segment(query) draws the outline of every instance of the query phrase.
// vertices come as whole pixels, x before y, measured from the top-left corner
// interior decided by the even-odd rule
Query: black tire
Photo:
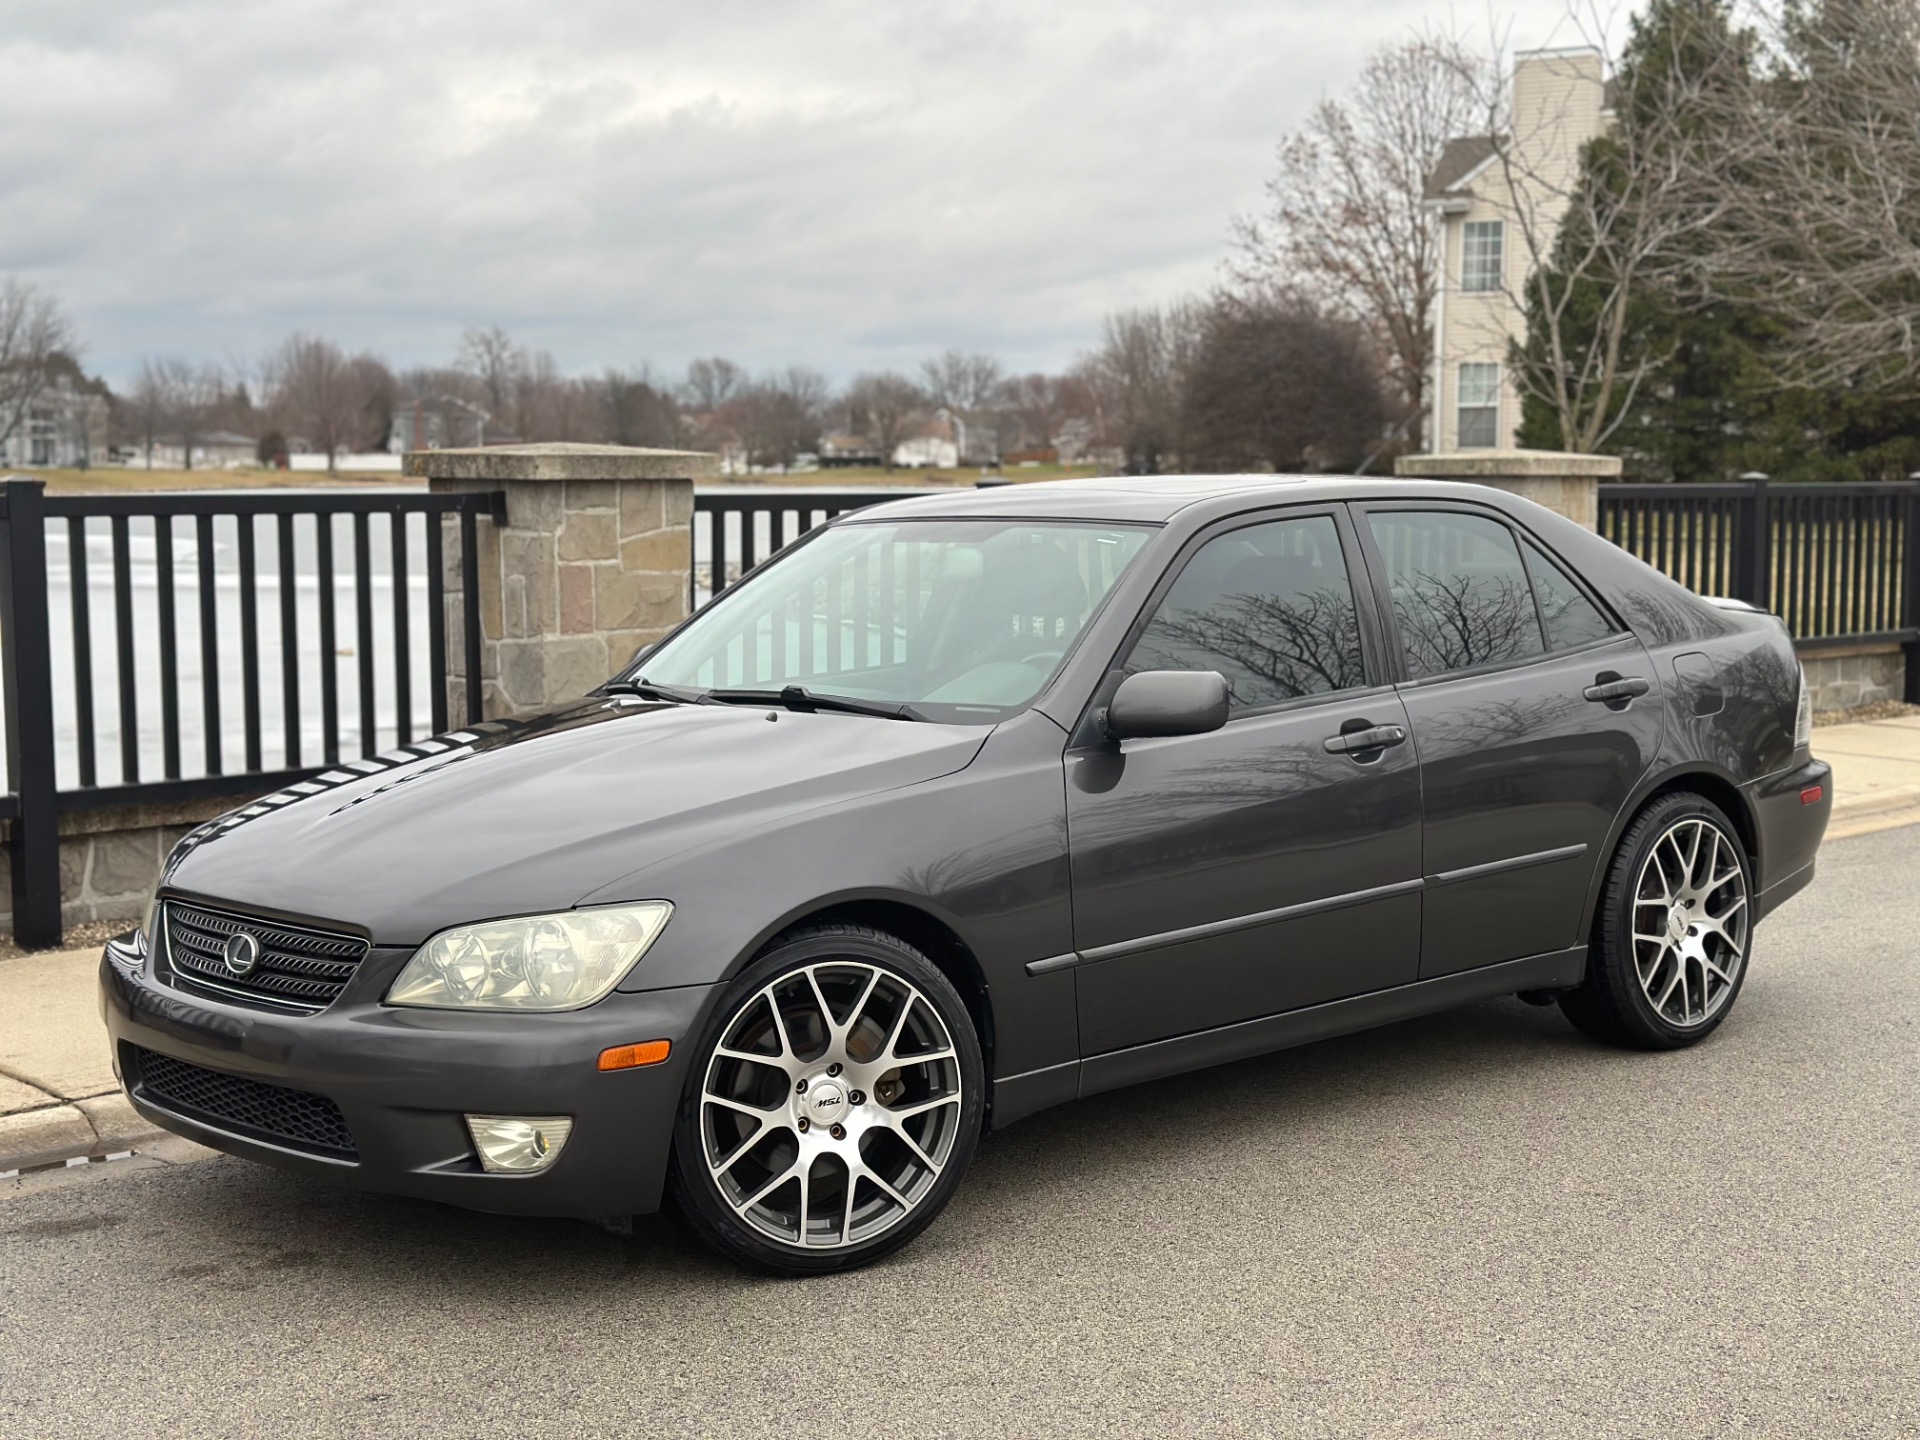
[[[1752,959],[1752,881],[1750,861],[1738,831],[1721,809],[1699,794],[1678,792],[1659,797],[1629,825],[1611,862],[1595,918],[1584,982],[1558,999],[1564,1015],[1582,1032],[1607,1044],[1642,1050],[1673,1050],[1696,1044],[1717,1029],[1732,1009]],[[1655,988],[1661,988],[1659,965],[1675,953],[1662,944],[1636,940],[1636,914],[1643,926],[1666,925],[1669,913],[1651,899],[1657,882],[1648,872],[1649,858],[1669,835],[1719,835],[1720,854],[1738,866],[1738,905],[1731,879],[1708,893],[1719,905],[1742,913],[1738,959],[1728,980],[1717,980],[1704,968],[1695,970],[1703,997],[1698,1018],[1679,1023],[1669,998],[1667,1011],[1659,1010],[1640,977],[1645,966]],[[1662,850],[1662,866],[1684,869],[1679,847]],[[1678,1009],[1684,1017],[1690,1013],[1684,977]],[[1688,885],[1703,874],[1696,866]],[[1727,951],[1718,956],[1725,966]]]
[[[685,1221],[698,1237],[751,1269],[787,1275],[813,1275],[857,1269],[896,1251],[921,1233],[943,1211],[971,1161],[984,1120],[985,1076],[979,1041],[962,999],[946,976],[920,951],[894,935],[854,924],[820,924],[788,933],[753,962],[729,987],[701,1036],[676,1118],[668,1192]],[[803,1093],[843,1124],[810,1124]],[[751,1196],[787,1176],[759,1205]],[[836,1205],[840,1212],[838,1238],[830,1230]],[[830,1227],[808,1244],[811,1226]],[[922,1112],[895,1120],[893,1108]]]

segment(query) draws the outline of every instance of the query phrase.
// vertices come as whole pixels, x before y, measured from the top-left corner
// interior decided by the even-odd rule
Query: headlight
[[[673,912],[669,902],[653,901],[488,922],[451,929],[434,936],[410,959],[386,995],[389,1005],[554,1012],[581,1008],[597,1001],[610,991],[660,934]]]

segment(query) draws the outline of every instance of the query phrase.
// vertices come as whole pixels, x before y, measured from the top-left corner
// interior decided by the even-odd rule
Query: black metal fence
[[[694,609],[716,596],[762,560],[838,514],[881,502],[933,493],[927,490],[868,487],[846,490],[805,487],[754,487],[697,489],[693,522],[693,569],[690,577],[689,604]]]
[[[48,497],[39,480],[0,481],[0,668],[4,669],[7,783],[0,793],[0,817],[10,822],[15,937],[23,944],[57,943],[60,934],[59,817],[70,811],[259,793],[448,728],[449,595],[461,595],[463,674],[478,675],[480,644],[475,527],[496,496],[402,492],[196,492]],[[447,527],[457,527],[458,590],[447,584]],[[480,720],[478,685],[469,685],[464,724]]]
[[[1908,684],[1910,699],[1920,680],[1911,650],[1920,639],[1920,480],[1857,484],[1773,484],[1753,474],[1735,483],[1601,485],[1598,528],[1607,538],[1699,592],[1740,598],[1780,614],[1802,647],[1847,643],[1903,644],[1909,647]]]

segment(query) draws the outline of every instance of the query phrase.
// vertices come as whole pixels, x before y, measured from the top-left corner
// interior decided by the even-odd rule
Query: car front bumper
[[[346,995],[318,1015],[289,1015],[212,1000],[164,985],[143,956],[115,941],[101,958],[101,1004],[122,1083],[136,1109],[158,1125],[205,1145],[293,1171],[336,1178],[358,1187],[502,1213],[599,1219],[658,1209],[670,1154],[672,1126],[691,1050],[718,986],[612,994],[585,1010],[539,1016],[400,1008]],[[573,1117],[572,1134],[547,1169],[529,1174],[487,1173],[478,1160],[463,1118],[467,1115]],[[257,1097],[270,1094],[233,1079],[331,1101],[351,1136],[351,1150],[323,1147],[286,1135],[271,1116],[260,1126]],[[152,1092],[144,1080],[147,1053],[212,1072],[207,1091],[220,1097],[205,1108]],[[604,1049],[663,1038],[673,1043],[665,1063],[602,1073],[597,1060]],[[396,970],[405,953],[375,951],[362,970]]]

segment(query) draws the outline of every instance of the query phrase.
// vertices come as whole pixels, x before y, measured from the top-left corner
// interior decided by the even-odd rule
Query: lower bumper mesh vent
[[[137,1094],[156,1106],[234,1133],[335,1158],[357,1159],[356,1145],[338,1106],[326,1097],[211,1070],[137,1047],[130,1047],[137,1067]]]

